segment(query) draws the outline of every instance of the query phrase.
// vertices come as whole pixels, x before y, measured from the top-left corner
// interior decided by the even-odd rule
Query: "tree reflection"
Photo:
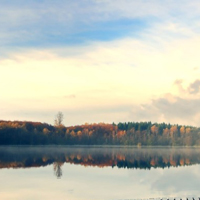
[[[59,179],[61,178],[62,174],[62,170],[61,166],[64,164],[60,162],[54,162],[53,164],[53,168],[55,176]]]
[[[7,148],[3,147],[0,147],[0,168],[16,168],[37,167],[51,165],[53,164],[54,173],[57,178],[61,178],[63,172],[61,168],[64,163],[76,164],[79,165],[88,166],[107,167],[109,166],[121,168],[143,169],[160,168],[165,168],[200,164],[200,148],[143,148],[86,148],[80,148],[62,147],[58,148],[50,147],[11,147]]]

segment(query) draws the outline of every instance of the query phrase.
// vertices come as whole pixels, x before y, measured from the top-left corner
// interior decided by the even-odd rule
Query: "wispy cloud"
[[[1,46],[17,46],[34,48],[43,47],[48,47],[70,45],[85,43],[89,41],[106,41],[129,36],[130,37],[140,37],[141,33],[145,33],[147,28],[153,30],[156,26],[164,24],[164,28],[169,30],[171,34],[176,34],[177,31],[186,34],[186,30],[180,24],[186,25],[195,31],[199,31],[199,1],[194,1],[190,2],[186,0],[173,2],[169,3],[169,1],[165,0],[161,2],[157,0],[147,1],[118,0],[114,1],[105,0],[105,1],[88,0],[84,1],[65,1],[59,0],[55,2],[49,1],[27,1],[22,0],[18,1],[0,2],[0,30]],[[165,26],[167,22],[169,25]]]

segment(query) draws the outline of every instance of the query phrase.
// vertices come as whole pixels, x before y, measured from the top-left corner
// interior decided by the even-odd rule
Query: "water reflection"
[[[0,168],[20,168],[35,167],[46,166],[52,164],[55,174],[60,179],[62,175],[62,168],[61,168],[64,163],[69,163],[78,165],[89,166],[105,167],[109,166],[121,168],[136,168],[142,169],[161,168],[165,168],[189,165],[198,164],[200,163],[200,148],[89,148],[61,147],[0,147]]]
[[[200,148],[86,148],[64,147],[0,147],[0,178],[5,181],[0,182],[0,193],[1,199],[6,199],[10,200],[14,199],[19,200],[36,199],[40,200],[47,199],[59,199],[82,200],[92,199],[95,200],[137,199],[145,199],[153,197],[172,197],[194,195],[199,195],[200,181]]]
[[[60,162],[54,162],[53,165],[54,173],[57,178],[61,178],[62,174],[62,170],[61,166],[64,164]]]

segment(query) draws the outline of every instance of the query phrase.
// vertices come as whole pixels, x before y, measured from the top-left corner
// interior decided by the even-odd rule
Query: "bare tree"
[[[62,168],[61,168],[63,164],[64,163],[58,162],[54,162],[53,164],[54,174],[55,174],[57,178],[61,178],[62,174]]]
[[[64,117],[63,113],[59,111],[56,116],[55,119],[55,126],[62,126],[63,125],[62,122]]]

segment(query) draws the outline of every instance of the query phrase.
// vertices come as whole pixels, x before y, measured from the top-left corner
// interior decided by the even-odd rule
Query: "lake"
[[[163,197],[175,197],[196,196],[200,195],[200,148],[160,148],[115,147],[70,147],[58,146],[22,147],[23,146],[13,147],[9,147],[1,146],[0,151],[0,198],[4,200],[43,200],[47,199],[68,200],[118,200],[139,199]]]

